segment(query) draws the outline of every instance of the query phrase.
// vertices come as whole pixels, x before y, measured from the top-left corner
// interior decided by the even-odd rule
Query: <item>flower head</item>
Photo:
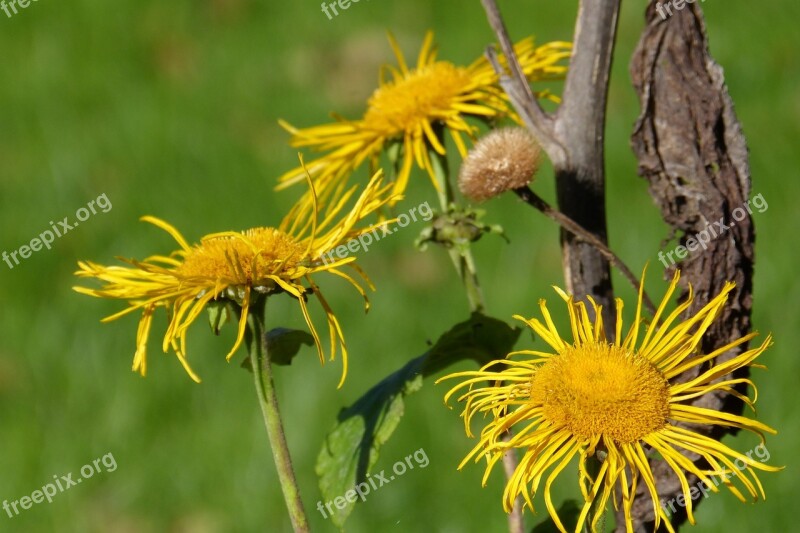
[[[238,334],[234,345],[226,357],[229,361],[243,341],[248,313],[255,300],[271,294],[285,292],[297,300],[315,342],[320,358],[324,362],[323,348],[307,308],[308,295],[315,295],[326,312],[330,336],[331,360],[336,356],[337,344],[341,347],[343,362],[342,383],[347,372],[347,354],[343,334],[335,315],[312,278],[316,274],[326,272],[344,278],[358,290],[368,305],[365,291],[355,279],[340,268],[349,263],[372,289],[372,285],[351,257],[330,262],[321,259],[324,253],[376,227],[355,227],[366,217],[391,200],[390,185],[383,185],[380,172],[375,175],[349,212],[343,210],[355,192],[355,188],[338,195],[327,206],[317,202],[314,192],[292,208],[277,228],[261,227],[239,232],[229,231],[207,235],[198,244],[190,246],[179,231],[165,221],[149,216],[141,219],[164,230],[174,238],[180,248],[167,256],[155,255],[142,261],[121,259],[130,266],[105,266],[87,261],[80,262],[76,276],[95,278],[105,283],[101,289],[74,287],[77,292],[97,297],[128,300],[128,308],[102,320],[107,322],[132,312],[141,311],[133,370],[146,375],[146,347],[154,313],[159,306],[167,309],[169,324],[162,343],[164,353],[171,348],[192,379],[201,381],[188,365],[186,357],[186,337],[188,329],[210,302],[226,299],[240,308]],[[326,206],[322,219],[318,216]]]
[[[622,301],[618,299],[616,329],[613,342],[607,339],[600,307],[590,300],[595,316],[591,320],[586,305],[556,288],[568,308],[573,342],[566,341],[557,329],[543,299],[540,306],[544,322],[520,317],[553,351],[519,351],[527,360],[508,359],[491,362],[478,371],[455,373],[441,379],[467,378],[448,392],[445,401],[461,390],[459,401],[466,401],[463,414],[467,436],[471,436],[470,422],[479,412],[491,418],[480,434],[479,442],[461,463],[488,458],[484,484],[492,468],[508,449],[521,449],[524,455],[504,491],[503,504],[508,513],[519,494],[530,508],[544,478],[544,503],[561,532],[566,532],[551,500],[550,486],[575,456],[579,461],[579,484],[585,502],[574,531],[582,531],[593,501],[603,510],[610,497],[623,506],[627,529],[632,531],[631,509],[637,485],[644,483],[649,492],[658,524],[663,520],[668,530],[673,530],[661,505],[648,458],[657,453],[674,472],[681,484],[689,520],[694,523],[687,472],[695,475],[716,493],[719,481],[744,502],[743,492],[755,498],[765,496],[755,470],[779,471],[690,428],[685,425],[733,427],[753,432],[761,437],[776,430],[752,419],[693,405],[687,402],[714,391],[727,391],[752,408],[755,401],[733,388],[753,384],[749,379],[730,377],[735,370],[749,366],[772,343],[769,335],[761,345],[719,363],[715,358],[753,339],[758,333],[751,333],[707,354],[697,354],[701,339],[724,305],[734,284],[727,284],[720,294],[690,318],[678,322],[678,317],[692,305],[692,294],[664,319],[665,309],[680,280],[677,272],[647,331],[640,337],[642,294],[640,290],[635,320],[626,336],[622,336]],[[709,469],[701,469],[681,452],[696,454],[708,463]],[[594,456],[603,461],[596,475],[590,474],[586,462]],[[696,366],[699,374],[687,381],[677,377]],[[507,442],[502,437],[513,427],[513,434]],[[599,512],[590,524],[594,531]]]
[[[542,156],[541,147],[526,129],[519,127],[510,127],[493,130],[481,138],[470,151],[461,166],[458,183],[462,194],[474,201],[481,202],[497,196],[507,191],[525,187],[532,180],[540,165]]]
[[[448,130],[461,156],[465,158],[467,151],[464,136],[474,140],[478,129],[465,120],[471,116],[494,121],[506,116],[515,117],[498,82],[498,77],[487,60],[483,57],[465,68],[437,59],[432,32],[426,35],[415,68],[409,68],[395,40],[390,36],[390,43],[397,58],[398,67],[388,67],[392,79],[386,80],[382,74],[379,87],[368,100],[367,110],[360,120],[339,119],[333,123],[302,129],[298,129],[282,121],[281,125],[292,134],[292,146],[307,147],[327,153],[308,163],[309,171],[320,189],[343,181],[366,160],[375,168],[381,153],[395,141],[402,145],[402,160],[396,160],[399,168],[395,183],[395,194],[404,192],[413,164],[427,171],[438,188],[428,150],[429,146],[442,155],[446,154],[443,139],[436,131],[441,127]],[[525,75],[532,81],[560,79],[568,69],[559,63],[570,56],[571,45],[564,42],[552,42],[536,48],[531,37],[515,45],[515,51]],[[297,168],[280,176],[281,188],[303,180],[303,168]]]

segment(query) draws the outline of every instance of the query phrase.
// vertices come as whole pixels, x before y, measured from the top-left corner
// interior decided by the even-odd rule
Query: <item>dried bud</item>
[[[540,165],[542,150],[530,133],[522,127],[511,127],[491,131],[479,140],[462,163],[459,176],[459,187],[463,195],[472,200],[481,202],[499,195],[504,192],[525,186],[532,180]]]

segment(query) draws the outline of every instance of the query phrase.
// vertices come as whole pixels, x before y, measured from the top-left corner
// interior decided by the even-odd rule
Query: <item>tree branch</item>
[[[656,308],[646,291],[641,288],[641,282],[620,258],[600,240],[571,219],[551,206],[529,188],[529,186],[514,189],[514,193],[527,203],[558,224],[567,231],[591,244],[612,264],[616,267],[631,284],[636,291],[642,290],[643,302],[648,311],[655,316]]]
[[[542,109],[538,102],[530,93],[530,88],[525,77],[522,73],[509,75],[502,66],[497,55],[495,48],[490,46],[486,50],[486,56],[499,76],[500,85],[505,91],[523,122],[546,152],[551,161],[566,161],[566,150],[556,139],[553,127],[553,118]],[[503,46],[505,56],[512,58],[512,64],[519,67],[517,59],[510,44],[508,48],[512,51],[510,56]],[[506,31],[501,25],[501,32]],[[503,33],[508,40],[507,34]]]
[[[555,117],[547,115],[536,101],[519,67],[495,0],[481,0],[511,69],[510,77],[501,67],[494,54],[486,54],[501,78],[501,83],[518,113],[549,156],[555,168],[558,203],[561,212],[597,237],[603,244],[607,244],[605,200],[604,134],[608,85],[619,11],[620,0],[581,0],[576,25],[573,50],[562,103]],[[595,247],[562,229],[561,240],[566,286],[578,299],[590,295],[602,306],[604,322],[612,328],[616,320],[609,262]]]

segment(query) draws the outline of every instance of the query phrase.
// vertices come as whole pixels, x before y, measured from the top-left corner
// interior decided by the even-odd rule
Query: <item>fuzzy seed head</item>
[[[518,127],[510,127],[491,131],[479,140],[462,163],[459,176],[459,187],[463,195],[474,201],[481,202],[497,196],[506,191],[526,186],[533,178],[541,163],[542,149],[533,137],[526,129]]]

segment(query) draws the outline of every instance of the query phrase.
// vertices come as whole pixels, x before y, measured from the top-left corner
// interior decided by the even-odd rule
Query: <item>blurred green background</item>
[[[258,2],[251,0],[40,1],[9,19],[0,11],[0,226],[0,250],[12,251],[105,192],[112,205],[13,269],[0,262],[0,497],[12,501],[110,452],[119,465],[11,519],[0,510],[1,531],[224,532],[285,531],[289,528],[250,375],[223,357],[233,340],[233,327],[217,339],[199,322],[189,335],[189,357],[204,383],[191,383],[175,359],[159,352],[164,319],[156,321],[151,339],[149,373],[145,380],[130,371],[137,321],[133,316],[103,326],[98,319],[121,309],[121,303],[91,299],[72,292],[77,259],[111,263],[114,256],[140,257],[172,250],[171,238],[137,218],[148,213],[171,221],[192,241],[209,232],[276,224],[301,190],[273,193],[276,177],[298,161],[277,118],[302,126],[325,122],[330,111],[357,118],[376,83],[379,64],[393,60],[384,31],[394,31],[408,57],[415,58],[426,29],[435,29],[442,59],[470,63],[492,39],[478,1],[362,1],[329,21],[315,1]],[[754,216],[758,234],[754,324],[761,332],[775,332],[776,344],[763,358],[770,371],[754,371],[759,390],[759,418],[781,432],[767,442],[772,464],[788,465],[782,473],[762,476],[768,500],[743,506],[729,493],[713,495],[697,510],[698,532],[791,531],[795,524],[793,496],[799,488],[791,459],[800,444],[800,431],[793,420],[800,363],[793,349],[800,341],[797,323],[800,294],[795,261],[800,212],[790,203],[800,195],[796,146],[800,121],[798,4],[787,0],[756,4],[710,0],[704,3],[713,54],[722,65],[750,146],[754,194],[762,193],[770,208]],[[378,287],[366,317],[352,288],[336,279],[321,281],[344,326],[351,353],[351,369],[345,386],[337,391],[340,361],[321,367],[312,349],[276,374],[298,478],[314,531],[336,530],[314,508],[321,497],[314,471],[316,455],[340,408],[350,404],[374,383],[420,353],[445,330],[468,315],[467,303],[443,251],[417,252],[412,245],[422,223],[375,245],[360,261]],[[501,509],[502,473],[498,470],[481,490],[482,466],[455,469],[470,447],[457,412],[442,405],[445,386],[428,383],[406,403],[406,418],[380,457],[379,471],[422,447],[431,461],[427,468],[410,471],[357,505],[347,524],[347,531],[504,531],[506,518]],[[657,250],[668,233],[637,174],[627,138],[639,110],[626,67],[642,27],[644,0],[624,3],[608,115],[608,206],[611,244],[635,271],[649,261],[658,273]],[[535,315],[539,297],[554,297],[550,285],[563,283],[555,227],[509,196],[487,204],[489,220],[505,225],[512,244],[488,237],[475,246],[490,314],[511,321],[511,314]],[[503,2],[513,37],[536,33],[538,40],[570,40],[577,2]],[[285,297],[270,305],[271,326],[302,326],[296,303]],[[436,199],[427,177],[416,171],[406,206]],[[543,172],[536,187],[544,197],[553,199],[552,172]],[[662,294],[665,284],[656,274],[647,282],[652,295]],[[756,440],[746,436],[732,439],[743,451],[753,448]],[[617,294],[630,299],[633,291],[616,277]],[[527,333],[519,345],[531,346]]]

